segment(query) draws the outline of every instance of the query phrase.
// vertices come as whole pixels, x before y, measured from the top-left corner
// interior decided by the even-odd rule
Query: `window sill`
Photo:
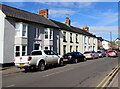
[[[63,40],[63,42],[68,42],[65,40]]]
[[[71,40],[70,43],[73,43]]]

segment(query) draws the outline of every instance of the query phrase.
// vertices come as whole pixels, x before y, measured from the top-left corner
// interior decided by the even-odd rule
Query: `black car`
[[[74,63],[72,62],[76,63],[80,61],[86,61],[86,59],[84,55],[82,53],[78,52],[72,52],[68,53],[64,55],[63,54],[63,58],[64,60],[62,61],[67,62],[71,62]]]

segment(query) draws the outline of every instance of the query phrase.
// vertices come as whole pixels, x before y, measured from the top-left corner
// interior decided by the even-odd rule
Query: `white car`
[[[16,67],[17,66],[19,68],[25,68],[23,69],[28,70],[32,68],[34,69],[38,68],[36,69],[43,71],[47,65],[54,64],[64,65],[63,64],[63,58],[56,53],[56,52],[49,50],[35,50],[31,52],[31,55],[18,57],[15,58],[15,63],[14,61]]]
[[[84,54],[86,58],[90,58],[94,59],[95,58],[99,58],[98,52],[97,54],[95,51],[87,51],[85,52],[84,53]]]

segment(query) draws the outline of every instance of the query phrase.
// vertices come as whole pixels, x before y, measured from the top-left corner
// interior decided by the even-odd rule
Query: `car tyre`
[[[59,65],[62,66],[64,65],[64,63],[62,59],[60,59]]]
[[[76,60],[73,62],[78,63],[78,59],[74,59]]]
[[[38,66],[38,70],[41,71],[45,70],[45,63],[44,62],[40,62]]]
[[[83,60],[83,61],[87,61],[85,57]]]
[[[26,72],[30,71],[32,69],[30,68],[24,68]]]

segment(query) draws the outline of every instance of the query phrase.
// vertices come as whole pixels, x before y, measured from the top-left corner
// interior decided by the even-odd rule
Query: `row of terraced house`
[[[91,33],[89,31],[89,27],[79,28],[72,26],[71,25],[71,20],[68,18],[66,18],[65,23],[57,22],[59,21],[52,20],[48,18],[48,9],[40,10],[39,9],[38,14],[32,13],[22,10],[5,5],[1,4],[0,7],[0,37],[0,64],[8,63],[12,63],[14,59],[14,57],[19,56],[26,55],[30,54],[32,50],[38,50],[47,49],[56,51],[58,54],[62,55],[68,52],[75,52],[77,51],[82,53],[86,51],[97,51],[97,37]]]

